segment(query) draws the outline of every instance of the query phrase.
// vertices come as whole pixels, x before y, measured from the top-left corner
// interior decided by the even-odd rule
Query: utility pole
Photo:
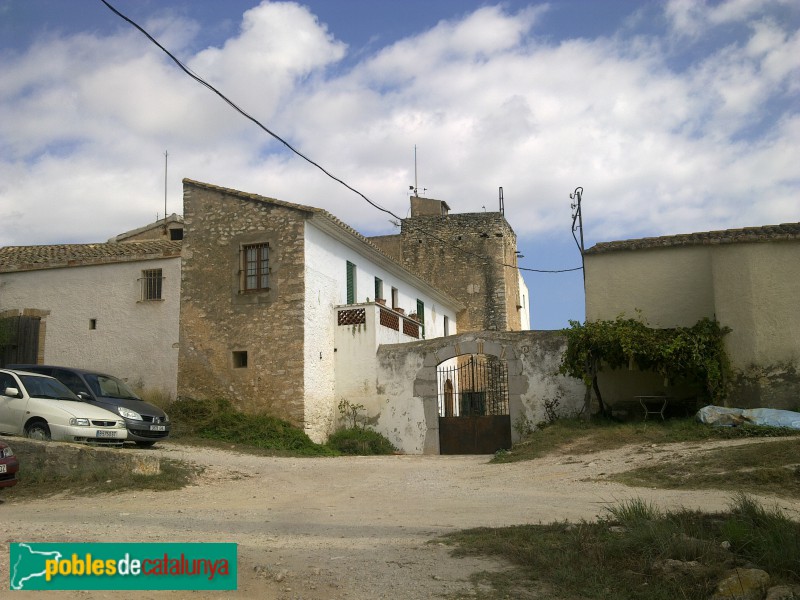
[[[582,269],[585,288],[585,283],[584,246],[584,240],[582,218],[581,204],[583,189],[581,186],[575,188],[574,192],[569,195],[570,199],[574,201],[571,205],[572,213],[572,233],[581,255]],[[576,236],[576,231],[579,231],[580,239]]]

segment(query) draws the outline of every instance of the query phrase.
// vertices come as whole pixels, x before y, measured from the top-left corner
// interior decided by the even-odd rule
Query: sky
[[[420,195],[447,201],[453,213],[497,211],[502,186],[506,218],[517,234],[522,272],[530,291],[532,329],[557,329],[585,318],[582,272],[551,272],[581,267],[580,253],[573,235],[572,193],[580,186],[585,248],[597,242],[800,221],[800,3],[795,0],[662,1],[604,0],[556,0],[549,2],[454,0],[312,0],[305,2],[242,0],[108,0],[116,9],[137,23],[195,74],[297,150],[395,216],[408,216],[410,190],[415,184]],[[367,236],[397,233],[396,220],[295,154],[182,71],[161,49],[98,0],[0,0],[0,246],[97,242],[181,211],[183,177],[327,210]]]

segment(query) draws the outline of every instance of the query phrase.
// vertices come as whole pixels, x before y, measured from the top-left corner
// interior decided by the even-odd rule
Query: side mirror
[[[90,401],[92,399],[90,395],[88,393],[84,392],[78,392],[76,395],[82,400],[86,401]]]
[[[18,388],[12,387],[8,387],[4,389],[3,394],[5,396],[13,397],[17,398],[21,397],[21,394]]]

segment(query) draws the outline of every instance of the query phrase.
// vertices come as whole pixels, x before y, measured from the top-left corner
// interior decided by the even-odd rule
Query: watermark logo
[[[14,590],[237,590],[237,545],[231,543],[10,543],[9,589]]]

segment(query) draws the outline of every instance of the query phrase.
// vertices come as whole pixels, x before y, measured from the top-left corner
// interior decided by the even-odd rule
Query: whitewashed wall
[[[524,331],[529,330],[531,321],[530,316],[530,295],[529,290],[520,272],[518,272],[519,288],[520,297],[519,299],[519,303],[521,307],[520,312],[520,329]]]
[[[372,324],[349,343],[339,342],[334,307],[347,304],[346,265],[348,261],[356,265],[356,303],[375,302],[374,278],[379,277],[383,282],[385,295],[390,303],[392,286],[398,290],[398,305],[406,310],[406,314],[416,311],[417,298],[425,303],[425,337],[441,337],[444,333],[444,316],[448,317],[450,334],[456,333],[456,313],[454,309],[437,304],[427,293],[379,265],[365,254],[360,253],[307,221],[305,233],[305,321],[304,344],[305,366],[305,431],[315,440],[323,439],[334,430],[339,416],[337,406],[340,400],[345,399],[353,403],[368,406],[367,416],[375,415],[370,411],[375,395],[375,354],[380,343],[396,343],[412,339],[375,325],[376,308],[373,304]]]
[[[50,312],[42,321],[45,329],[44,363],[103,371],[121,378],[134,385],[176,395],[180,282],[180,258],[162,259],[0,274],[0,310],[36,309]],[[163,272],[162,300],[140,302],[142,269],[159,269]],[[96,319],[96,329],[90,329],[90,319]]]

